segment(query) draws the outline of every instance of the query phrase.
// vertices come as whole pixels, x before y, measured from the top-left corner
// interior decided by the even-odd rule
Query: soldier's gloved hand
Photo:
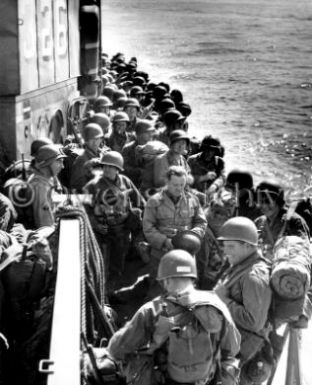
[[[99,234],[103,235],[107,235],[108,231],[108,225],[104,224],[97,224],[95,229]]]
[[[163,250],[165,251],[169,251],[173,249],[173,247],[171,239],[167,238],[163,245]]]

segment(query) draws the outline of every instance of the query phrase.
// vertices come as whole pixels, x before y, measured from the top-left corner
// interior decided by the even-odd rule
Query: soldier
[[[224,254],[223,249],[218,240],[222,226],[227,220],[234,216],[235,205],[235,201],[230,193],[225,191],[213,200],[210,203],[206,213],[207,223],[207,227],[201,249],[198,254],[197,261],[199,276],[199,288],[203,290],[211,290],[215,285],[222,271],[226,265],[226,260]]]
[[[235,198],[235,216],[244,216],[252,220],[254,220],[261,215],[261,211],[257,204],[257,202],[252,174],[248,171],[243,169],[233,169],[227,175],[225,184],[224,189],[232,193]]]
[[[55,222],[54,213],[54,206],[52,196],[55,191],[55,179],[58,174],[63,168],[63,160],[66,156],[62,153],[57,145],[49,144],[41,147],[36,154],[36,169],[33,174],[29,177],[28,182],[33,191],[32,212],[33,225],[32,228],[38,228],[44,226],[53,226]]]
[[[125,113],[128,115],[129,120],[129,124],[127,128],[127,132],[133,137],[135,137],[135,126],[138,120],[139,120],[139,116],[141,108],[141,106],[139,102],[136,98],[129,98],[126,102],[124,108]]]
[[[133,182],[137,187],[140,187],[142,179],[142,169],[140,168],[139,159],[137,152],[137,146],[144,146],[148,142],[152,140],[155,133],[155,129],[152,122],[149,120],[142,120],[137,122],[135,128],[136,136],[135,140],[126,144],[123,148],[121,153],[124,159],[125,167],[125,173]]]
[[[162,187],[166,184],[167,180],[166,175],[168,170],[170,166],[174,165],[183,167],[188,175],[191,172],[190,168],[184,156],[187,154],[190,140],[186,132],[182,130],[174,130],[170,135],[170,146],[169,150],[165,153],[157,156],[154,162],[153,174],[153,178],[154,188]]]
[[[139,85],[135,85],[131,88],[130,93],[130,98],[134,98],[137,99],[141,107],[141,102],[143,101],[145,96],[145,92],[143,91],[142,87],[138,86]]]
[[[142,233],[141,216],[145,202],[138,190],[128,177],[119,173],[123,171],[124,161],[122,155],[115,151],[109,151],[102,156],[101,163],[103,166],[103,174],[90,181],[84,188],[85,192],[93,195],[93,201],[91,206],[87,208],[90,220],[100,245],[104,251],[103,255],[106,255],[109,272],[113,277],[119,276],[123,274],[125,265],[125,259],[128,253],[130,245],[130,232],[134,241],[140,241],[139,237]]]
[[[184,168],[177,166],[171,166],[167,173],[167,184],[163,190],[150,197],[145,208],[143,219],[143,228],[144,234],[151,247],[151,257],[148,268],[152,279],[155,279],[156,274],[159,262],[164,254],[173,248],[171,239],[180,231],[187,230],[191,230],[203,238],[207,223],[204,213],[196,196],[190,192],[185,190],[187,175]]]
[[[77,193],[81,193],[82,189],[85,185],[91,178],[88,174],[88,170],[85,166],[87,162],[93,159],[99,158],[101,145],[103,141],[103,133],[102,129],[100,125],[95,123],[90,123],[86,125],[83,132],[85,143],[85,148],[82,154],[77,157],[74,162],[72,166],[70,183],[70,187],[76,190]]]
[[[95,113],[89,120],[90,123],[95,123],[99,125],[102,129],[102,130],[104,137],[108,134],[109,130],[110,122],[109,118],[106,114],[102,112],[97,112],[99,113]]]
[[[167,145],[169,146],[170,144],[170,135],[173,131],[178,130],[183,130],[184,126],[185,118],[178,110],[174,109],[170,109],[163,114],[162,119],[165,125],[164,129],[160,132],[158,137],[157,139],[163,142]]]
[[[197,275],[195,259],[186,251],[177,249],[169,252],[163,256],[158,269],[157,278],[166,291],[166,295],[157,297],[143,305],[126,325],[112,336],[107,349],[110,355],[117,360],[124,360],[128,367],[127,381],[136,385],[141,384],[163,384],[168,385],[191,384],[206,384],[221,383],[225,385],[233,385],[237,383],[238,371],[238,362],[235,357],[239,351],[240,337],[227,309],[214,293],[196,290],[194,286]]]
[[[309,239],[309,230],[303,218],[293,211],[291,206],[288,210],[285,205],[284,192],[280,184],[273,180],[262,181],[257,187],[256,191],[258,203],[263,214],[255,220],[256,225],[259,231],[260,244],[263,254],[270,259],[272,259],[273,248],[277,240],[283,236],[290,235],[295,235],[304,238]]]
[[[240,384],[251,384],[246,375],[246,371],[248,364],[264,347],[268,338],[271,327],[268,321],[268,317],[272,294],[270,287],[270,268],[258,249],[258,232],[254,223],[249,219],[245,217],[234,217],[225,222],[221,230],[219,240],[223,241],[224,248],[224,252],[228,259],[230,266],[216,286],[215,291],[228,307],[233,319],[241,334],[242,338],[240,353],[242,371]]]
[[[124,112],[117,112],[112,119],[112,132],[107,141],[107,145],[114,151],[118,151],[120,154],[125,144],[130,142],[133,137],[129,135],[128,129],[130,122],[128,115]]]
[[[112,115],[111,114],[111,109],[113,105],[113,104],[110,98],[102,95],[97,98],[94,103],[94,109],[95,113],[104,113],[108,116]]]
[[[210,194],[215,192],[223,186],[225,181],[223,153],[224,149],[221,145],[220,140],[209,135],[203,138],[200,148],[200,152],[189,157],[188,161],[194,180],[194,186],[198,191]]]

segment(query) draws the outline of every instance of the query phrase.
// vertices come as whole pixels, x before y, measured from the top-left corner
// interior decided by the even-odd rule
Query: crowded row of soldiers
[[[309,240],[309,228],[302,217],[286,208],[283,189],[277,182],[265,180],[254,187],[252,175],[245,170],[233,170],[225,175],[224,148],[219,139],[207,134],[202,141],[189,137],[187,119],[191,112],[190,106],[184,102],[182,93],[165,83],[156,84],[150,81],[146,72],[138,71],[135,57],[126,63],[124,55],[118,53],[110,62],[104,54],[101,83],[98,97],[89,100],[89,107],[80,129],[61,148],[45,138],[36,139],[31,146],[32,160],[27,170],[27,184],[18,176],[5,182],[4,191],[9,197],[1,196],[2,208],[1,228],[5,233],[14,228],[14,221],[22,222],[25,227],[33,230],[55,225],[55,210],[62,194],[75,193],[87,195],[84,205],[103,255],[107,269],[107,285],[116,288],[120,279],[127,274],[126,264],[131,249],[144,263],[144,271],[149,273],[149,289],[144,299],[150,300],[111,340],[108,351],[116,360],[124,360],[130,353],[134,353],[158,339],[154,336],[156,318],[154,297],[162,294],[164,288],[168,295],[161,309],[168,308],[170,317],[177,314],[177,308],[186,306],[180,299],[186,300],[189,309],[197,304],[213,311],[203,318],[206,326],[212,323],[216,329],[217,340],[208,355],[214,363],[203,373],[196,372],[197,362],[194,363],[194,376],[185,381],[167,371],[162,383],[212,383],[219,361],[226,373],[222,383],[236,384],[239,368],[245,368],[266,344],[271,326],[268,317],[271,298],[269,283],[269,268],[262,255],[271,260],[276,240],[285,235],[294,235]],[[254,383],[242,369],[241,384]],[[20,197],[21,186],[26,204],[13,206]],[[84,146],[80,148],[76,138],[83,140]],[[161,346],[156,344],[153,353]]]

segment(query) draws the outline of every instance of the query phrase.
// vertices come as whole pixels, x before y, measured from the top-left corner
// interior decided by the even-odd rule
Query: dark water
[[[201,1],[165,0],[103,0],[103,40],[104,50],[111,55],[121,50],[128,57],[137,56],[141,68],[147,70],[154,81],[168,81],[173,88],[181,89],[193,110],[190,120],[190,132],[200,137],[209,133],[220,137],[226,148],[226,163],[227,171],[237,166],[243,166],[249,169],[258,181],[268,176],[277,178],[287,187],[300,190],[310,182],[312,157],[312,0],[249,0],[245,2],[232,0],[205,0]]]

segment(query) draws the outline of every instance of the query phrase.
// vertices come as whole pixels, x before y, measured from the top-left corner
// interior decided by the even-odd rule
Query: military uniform
[[[122,155],[124,160],[124,167],[125,173],[132,181],[137,187],[139,187],[141,183],[141,176],[142,172],[139,166],[137,159],[136,152],[136,148],[138,144],[137,140],[135,140],[128,143],[126,143],[121,152]]]
[[[77,157],[74,162],[72,167],[71,174],[70,187],[80,193],[88,181],[87,169],[84,167],[87,162],[92,159],[99,158],[99,153],[96,153],[90,149],[91,148],[86,147],[82,154]]]
[[[213,183],[218,189],[223,185],[225,181],[224,166],[224,160],[218,156],[214,156],[210,162],[205,161],[202,156],[203,153],[199,153],[194,155],[193,155],[188,158],[188,163],[192,174],[194,178],[194,182],[193,187],[199,191],[204,193]],[[201,182],[200,183],[199,178],[208,172],[215,172],[217,178]]]
[[[157,187],[162,187],[166,184],[167,180],[166,174],[170,166],[174,165],[181,166],[186,170],[187,174],[190,174],[191,170],[184,156],[180,155],[178,159],[175,158],[170,150],[169,151],[156,157],[154,161],[153,172],[153,181],[154,187],[159,188]]]
[[[220,358],[213,343],[206,345],[205,358],[200,357],[201,361],[208,358],[212,358],[212,363],[208,377],[197,383],[210,384],[219,365],[222,384],[227,385],[235,385],[238,371],[235,357],[239,351],[240,336],[227,309],[217,296],[212,293],[197,290],[192,289],[178,296],[158,297],[142,306],[136,313],[131,321],[113,335],[108,346],[108,351],[115,359],[124,360],[128,363],[128,379],[133,380],[136,375],[135,384],[148,384],[157,383],[156,377],[162,376],[165,384],[177,384],[166,371],[166,363],[162,365],[156,375],[154,366],[153,355],[157,356],[157,351],[169,338],[165,331],[161,337],[155,334],[158,330],[157,324],[160,318],[179,313],[185,308],[194,308],[193,312],[200,318],[201,325],[209,332],[216,334],[216,343],[220,348]],[[188,377],[196,375],[197,367],[189,367]],[[163,315],[164,303],[166,307],[166,314]],[[131,353],[135,357],[132,362]]]
[[[34,191],[34,199],[32,205],[32,213],[34,228],[38,228],[44,226],[53,226],[55,222],[54,211],[54,206],[52,198],[52,195],[56,193],[55,190],[55,183],[53,177],[47,178],[39,173],[40,172],[36,172],[29,177],[28,182]]]
[[[108,147],[109,147],[114,151],[121,153],[123,148],[126,144],[130,142],[131,139],[130,138],[128,133],[126,133],[123,135],[118,135],[113,131],[109,138],[108,137],[107,143]]]
[[[286,219],[287,214],[287,210],[285,208],[281,208],[276,218],[272,221],[264,215],[261,216],[256,219],[255,222],[259,232],[259,243],[262,249],[263,255],[271,259],[273,258],[273,248],[276,242],[280,237],[285,236],[291,235],[298,236],[302,238],[309,238],[309,230],[304,220],[301,216],[296,213],[292,214],[290,218]]]
[[[141,222],[140,218],[145,202],[138,190],[128,177],[121,175],[117,175],[116,181],[114,182],[103,176],[92,180],[85,186],[84,191],[93,195],[92,207],[87,208],[91,224],[101,245],[106,244],[107,261],[110,272],[120,275],[123,271],[126,256],[129,250],[130,242],[129,236],[131,231],[134,238],[139,236],[141,232]],[[104,235],[100,229],[103,225],[107,227],[107,234]]]
[[[167,239],[173,237],[172,230],[180,231],[185,230],[191,230],[203,237],[204,235],[207,223],[204,213],[196,196],[189,192],[185,192],[180,198],[176,205],[169,196],[167,190],[165,189],[160,192],[152,196],[148,201],[144,212],[143,221],[143,228],[144,234],[151,247],[151,251],[150,272],[152,276],[155,276],[160,258],[164,255],[163,246]]]
[[[0,194],[0,230],[9,231],[12,227],[14,223],[17,218],[17,213],[10,199],[1,193]]]
[[[258,252],[255,252],[242,262],[228,269],[224,274],[224,279],[221,279],[220,283],[228,289],[228,294],[223,299],[231,314],[235,324],[238,328],[242,336],[241,351],[240,349],[241,363],[243,364],[254,356],[261,348],[271,329],[268,323],[268,315],[272,294],[270,286],[270,268]]]
[[[225,259],[223,251],[211,228],[209,226],[209,220],[208,224],[202,245],[200,250],[197,256],[198,276],[198,282],[200,290],[212,290],[216,283],[221,270],[225,262]]]

